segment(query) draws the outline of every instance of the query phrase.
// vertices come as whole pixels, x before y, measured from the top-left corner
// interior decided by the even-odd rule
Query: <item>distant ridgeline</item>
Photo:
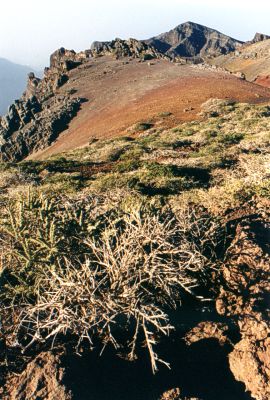
[[[59,134],[67,128],[68,124],[77,113],[80,108],[80,104],[86,100],[75,96],[74,93],[66,92],[65,95],[59,95],[58,90],[61,87],[69,80],[69,72],[74,69],[79,67],[93,57],[111,54],[117,58],[122,57],[127,57],[140,58],[143,60],[147,60],[155,58],[161,58],[170,59],[146,44],[134,39],[126,40],[117,39],[107,43],[95,42],[92,46],[91,50],[87,50],[79,53],[62,48],[53,53],[50,58],[50,67],[45,69],[43,79],[37,78],[34,73],[30,73],[28,77],[28,81],[26,90],[21,98],[17,100],[10,106],[7,114],[0,121],[0,159],[5,162],[8,161],[20,161],[32,153],[47,147],[57,138]]]
[[[22,94],[25,89],[27,81],[27,75],[33,68],[15,63],[0,57],[0,115],[4,115],[7,111],[9,105]],[[38,75],[39,75],[39,72],[34,72]]]
[[[20,99],[15,101],[9,108],[7,114],[0,119],[0,160],[5,162],[10,161],[20,161],[32,153],[47,147],[56,140],[60,133],[67,129],[69,123],[79,111],[81,103],[87,99],[76,97],[72,90],[59,92],[59,88],[65,85],[70,79],[70,71],[80,67],[92,58],[110,55],[116,58],[126,57],[141,59],[142,62],[153,59],[161,59],[183,63],[190,62],[194,63],[203,62],[209,58],[234,51],[242,46],[243,42],[233,39],[215,30],[191,22],[187,22],[166,33],[145,41],[133,39],[126,40],[116,39],[110,42],[94,42],[90,49],[79,53],[61,48],[53,53],[50,58],[50,67],[45,69],[43,79],[37,78],[33,72],[29,74],[26,90]],[[266,35],[257,34],[252,42],[268,39]]]

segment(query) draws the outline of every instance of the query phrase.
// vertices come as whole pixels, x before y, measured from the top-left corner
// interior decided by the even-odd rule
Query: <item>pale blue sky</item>
[[[118,37],[124,38],[133,37],[141,39],[150,37],[168,30],[183,22],[191,21],[203,24],[217,29],[222,32],[242,40],[250,40],[257,31],[270,34],[270,0],[264,0],[124,0],[1,0],[0,43],[0,56],[16,62],[37,67],[48,65],[49,56],[54,50],[62,46],[70,49],[81,50],[88,49],[93,40],[108,40]]]

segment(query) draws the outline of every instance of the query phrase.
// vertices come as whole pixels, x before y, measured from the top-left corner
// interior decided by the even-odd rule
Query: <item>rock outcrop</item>
[[[192,398],[183,397],[181,396],[181,392],[179,388],[175,388],[167,391],[163,394],[159,400],[202,400],[197,398],[192,397]]]
[[[270,309],[269,305],[270,291],[269,275],[270,271],[270,232],[269,215],[260,217],[255,215],[240,222],[237,227],[236,236],[227,253],[227,260],[222,270],[223,286],[217,302],[217,310],[220,314],[237,320],[241,336],[241,340],[229,356],[230,367],[236,379],[245,383],[247,389],[256,400],[268,400],[270,396]]]
[[[77,98],[72,98],[68,97],[55,97],[53,102],[48,106],[41,105],[34,96],[26,101],[18,100],[10,107],[9,114],[1,121],[0,132],[0,159],[5,162],[22,160],[33,152],[43,149],[49,146],[53,141],[57,139],[58,135],[68,127],[68,124],[77,113],[80,107],[81,99]],[[41,111],[35,111],[42,107]]]
[[[158,51],[172,57],[203,57],[214,56],[222,54],[226,54],[232,51],[234,51],[244,43],[239,41],[210,28],[191,22],[187,22],[178,26],[170,31],[145,41],[148,44],[154,47]]]
[[[265,34],[260,33],[256,33],[253,39],[250,43],[250,44],[259,42],[270,39],[270,36]]]
[[[17,100],[9,107],[8,112],[0,121],[0,160],[5,162],[8,161],[20,161],[32,153],[48,146],[55,140],[61,132],[67,128],[68,124],[77,113],[83,100],[68,94],[63,96],[58,94],[58,89],[68,81],[69,77],[68,72],[79,66],[91,56],[90,52],[77,53],[61,48],[52,54],[50,60],[50,67],[45,69],[43,79],[39,79],[32,73],[29,74],[27,88],[21,99]]]
[[[72,397],[70,392],[65,387],[62,382],[64,377],[64,370],[60,365],[60,360],[58,356],[54,356],[53,354],[48,352],[49,353],[41,353],[36,359],[29,363],[25,369],[21,374],[11,375],[7,381],[2,400],[28,400],[32,399],[47,400],[71,400]]]
[[[62,86],[68,81],[69,77],[68,72],[78,67],[85,61],[89,59],[92,55],[91,51],[87,51],[77,53],[73,50],[67,50],[63,48],[60,48],[53,53],[50,57],[50,67],[45,68],[44,73],[44,77],[42,80],[35,77],[34,73],[30,73],[28,77],[28,82],[26,91],[24,95],[27,98],[34,95],[41,101],[45,101],[50,97],[54,95],[58,88]]]
[[[135,39],[122,40],[122,39],[117,38],[110,42],[99,42],[97,41],[93,43],[91,47],[91,51],[93,55],[100,55],[113,54],[117,58],[124,57],[139,58],[145,60],[150,60],[156,58],[169,58],[164,56],[161,52],[157,51],[154,47],[143,42]]]
[[[47,147],[56,140],[60,133],[66,129],[69,123],[79,110],[81,102],[85,100],[74,96],[74,93],[59,94],[59,90],[70,80],[70,72],[85,63],[90,59],[104,55],[112,55],[118,58],[122,57],[137,58],[141,60],[148,60],[160,58],[168,58],[143,42],[133,39],[125,40],[117,39],[111,42],[95,42],[90,50],[78,53],[72,50],[68,50],[61,48],[54,52],[50,58],[50,67],[45,68],[43,79],[37,78],[33,72],[28,75],[28,81],[26,90],[21,98],[17,100],[10,106],[7,114],[0,121],[0,160],[5,162],[8,161],[20,161],[32,153]]]

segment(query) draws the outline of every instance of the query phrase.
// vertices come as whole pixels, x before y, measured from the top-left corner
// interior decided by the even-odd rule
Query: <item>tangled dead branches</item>
[[[120,330],[126,332],[128,337],[128,359],[135,360],[138,344],[142,336],[149,353],[153,372],[157,371],[158,361],[170,367],[168,363],[160,359],[154,348],[160,335],[168,335],[174,329],[165,310],[176,307],[180,302],[183,291],[195,296],[194,290],[197,286],[206,281],[213,266],[213,258],[208,256],[204,250],[215,245],[213,231],[218,228],[215,224],[202,221],[190,210],[178,219],[168,210],[162,213],[145,212],[137,208],[132,211],[105,215],[98,231],[89,228],[96,224],[91,214],[82,216],[81,212],[77,213],[79,224],[85,224],[80,232],[74,223],[69,237],[63,237],[62,225],[71,221],[70,203],[66,208],[58,204],[55,210],[51,205],[52,215],[48,211],[48,202],[44,205],[45,199],[37,206],[39,220],[27,219],[27,224],[15,234],[18,229],[15,217],[11,216],[13,232],[6,230],[1,243],[9,243],[9,260],[11,260],[12,270],[9,276],[16,280],[17,293],[7,304],[4,289],[1,294],[2,304],[12,315],[16,315],[12,337],[26,349],[36,342],[50,342],[53,348],[56,337],[68,334],[75,335],[78,339],[78,345],[87,338],[91,345],[97,336],[102,340],[105,346],[110,342],[118,349],[122,344],[117,337]],[[29,293],[20,291],[20,279],[24,279],[24,286],[31,281],[32,289]],[[39,229],[39,237],[34,237],[35,227]],[[5,275],[10,273],[7,265]],[[46,213],[42,214],[41,209],[47,209]],[[46,214],[46,224],[43,219]]]

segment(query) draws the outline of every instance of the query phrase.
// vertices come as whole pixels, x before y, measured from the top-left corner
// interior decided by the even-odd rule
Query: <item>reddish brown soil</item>
[[[201,104],[210,98],[232,99],[244,102],[265,102],[270,100],[270,90],[236,78],[227,74],[205,70],[188,65],[182,66],[163,60],[156,61],[151,65],[134,60],[129,61],[115,60],[110,57],[102,57],[91,61],[71,72],[69,82],[61,88],[60,94],[72,89],[76,91],[75,96],[85,97],[88,101],[82,104],[82,109],[70,124],[69,129],[49,148],[35,155],[31,158],[41,158],[89,144],[90,137],[104,138],[127,134],[127,129],[137,122],[157,118],[158,113],[171,112],[171,116],[165,119],[160,118],[160,124],[170,127],[182,122],[197,119]]]
[[[269,88],[270,88],[270,77],[269,75],[267,76],[260,76],[256,79],[255,83],[262,86]]]

